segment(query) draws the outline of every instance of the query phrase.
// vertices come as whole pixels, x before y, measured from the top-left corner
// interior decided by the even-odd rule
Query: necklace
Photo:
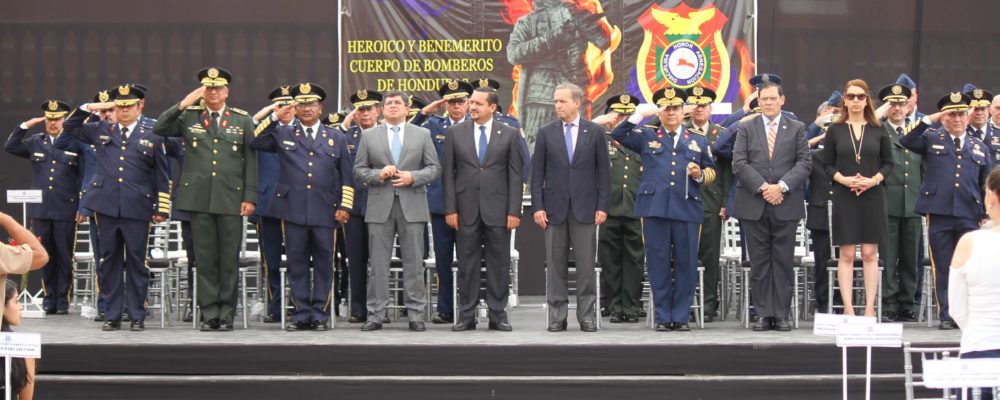
[[[853,124],[848,123],[851,135],[851,142],[853,149],[856,163],[860,165],[861,163],[861,154],[862,144],[864,136],[865,130],[866,125],[862,125],[861,131],[859,139],[855,140],[855,130]]]

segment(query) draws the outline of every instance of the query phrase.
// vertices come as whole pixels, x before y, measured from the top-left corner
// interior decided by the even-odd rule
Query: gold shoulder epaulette
[[[687,131],[701,136],[705,136],[705,133],[698,128],[688,128]]]
[[[194,111],[199,111],[204,110],[204,106],[193,106],[195,105],[185,108],[185,111],[189,110]]]
[[[246,116],[249,116],[249,113],[247,111],[237,108],[233,107],[229,107],[232,112]]]

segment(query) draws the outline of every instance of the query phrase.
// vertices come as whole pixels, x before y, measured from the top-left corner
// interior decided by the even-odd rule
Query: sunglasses
[[[859,101],[863,101],[867,99],[868,95],[863,93],[859,94],[853,93],[849,93],[844,95],[845,100]]]

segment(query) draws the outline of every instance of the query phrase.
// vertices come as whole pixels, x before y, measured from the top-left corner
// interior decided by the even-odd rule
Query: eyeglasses
[[[849,93],[844,95],[844,98],[848,100],[857,101],[863,101],[867,99],[867,94],[863,93],[858,94],[856,93]]]

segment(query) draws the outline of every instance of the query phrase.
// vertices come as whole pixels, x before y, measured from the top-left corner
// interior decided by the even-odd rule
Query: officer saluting
[[[153,134],[147,124],[142,124],[140,102],[145,96],[144,89],[125,84],[111,91],[113,103],[85,104],[71,114],[65,125],[66,131],[83,143],[96,145],[97,171],[83,205],[95,212],[102,245],[102,259],[100,265],[100,296],[104,297],[106,306],[103,330],[112,331],[120,329],[123,305],[127,305],[133,331],[144,330],[145,306],[149,284],[149,277],[146,264],[148,237],[151,222],[164,222],[169,215],[171,206],[169,172],[165,150],[165,139]],[[94,123],[84,123],[91,113],[112,107],[115,109],[116,121],[113,125],[105,121]],[[123,280],[126,275],[128,279],[127,286]]]
[[[70,290],[72,286],[72,260],[75,237],[75,225],[78,206],[80,174],[80,158],[83,148],[75,141],[70,141],[72,146],[58,150],[53,144],[64,131],[63,122],[71,107],[62,101],[50,100],[41,105],[44,116],[31,119],[19,125],[12,133],[5,144],[5,150],[10,154],[31,160],[33,168],[32,189],[41,190],[43,195],[41,204],[29,204],[27,213],[32,232],[39,237],[50,258],[42,271],[44,295],[43,308],[47,314],[68,314]],[[26,136],[30,130],[44,121],[45,132]]]
[[[608,149],[611,166],[611,178],[610,207],[606,221],[599,228],[598,259],[605,272],[601,275],[604,280],[608,299],[606,306],[612,323],[638,323],[643,274],[643,241],[641,220],[635,216],[636,193],[642,172],[642,162],[639,155],[612,138],[608,131]],[[594,122],[608,128],[616,126],[632,114],[639,103],[639,98],[624,94],[610,97],[606,103],[609,114],[594,119]]]
[[[703,135],[684,128],[682,124],[683,113],[682,108],[687,95],[681,90],[669,87],[654,92],[653,105],[640,104],[631,117],[613,130],[613,138],[632,151],[641,153],[644,168],[636,202],[635,215],[643,218],[646,258],[652,293],[657,331],[689,331],[688,320],[697,278],[696,274],[699,227],[703,220],[702,196],[699,185],[713,182],[716,176],[715,165],[709,152],[708,142]],[[657,130],[635,127],[641,120],[657,113],[662,126]]]
[[[966,132],[970,97],[956,91],[942,98],[936,103],[941,112],[922,118],[913,129],[900,139],[901,144],[910,150],[923,156],[926,167],[926,177],[920,188],[921,197],[916,201],[914,211],[927,216],[929,250],[935,277],[936,296],[939,306],[940,329],[946,330],[957,328],[948,311],[948,283],[950,264],[955,246],[962,235],[979,227],[979,221],[984,218],[983,190],[989,171],[989,161],[986,147],[982,142]],[[927,129],[939,120],[943,123],[940,129]]]
[[[253,214],[257,193],[258,172],[257,153],[248,147],[253,138],[254,124],[248,112],[226,105],[232,74],[221,68],[211,67],[200,70],[198,77],[202,86],[194,90],[176,105],[165,111],[154,125],[154,133],[161,136],[183,137],[185,146],[184,173],[179,184],[177,203],[178,209],[190,212],[197,266],[197,302],[201,309],[202,331],[217,330],[231,331],[235,313],[238,255],[242,232],[243,217]]]
[[[273,115],[258,125],[252,147],[267,152],[275,152],[279,155],[280,170],[272,205],[283,221],[292,295],[295,309],[289,330],[328,330],[329,324],[334,262],[333,257],[335,234],[340,225],[348,221],[354,200],[352,163],[344,134],[321,123],[322,109],[321,103],[326,97],[325,89],[313,83],[301,83],[292,89],[298,121],[294,126],[277,126],[277,118]],[[281,105],[275,112],[280,114],[289,105]],[[310,285],[310,259],[312,267],[312,285]]]

